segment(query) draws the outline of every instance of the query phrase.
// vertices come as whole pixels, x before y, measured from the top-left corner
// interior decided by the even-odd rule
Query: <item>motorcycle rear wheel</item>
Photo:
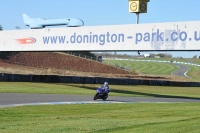
[[[96,96],[94,96],[94,100],[97,100]]]
[[[97,100],[98,97],[97,94],[94,96],[94,100]]]

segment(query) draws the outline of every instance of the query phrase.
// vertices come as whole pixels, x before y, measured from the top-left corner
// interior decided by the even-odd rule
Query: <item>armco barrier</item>
[[[112,78],[94,77],[85,77],[69,76],[65,76],[47,75],[29,75],[11,74],[6,74],[0,73],[0,81],[3,82],[33,82],[52,83],[68,83],[87,84],[101,84],[105,82],[106,81],[110,83],[108,84],[115,85],[142,85],[161,86],[171,86],[190,87],[200,87],[200,82],[183,82],[173,81],[155,80],[147,80],[137,79],[119,78]]]

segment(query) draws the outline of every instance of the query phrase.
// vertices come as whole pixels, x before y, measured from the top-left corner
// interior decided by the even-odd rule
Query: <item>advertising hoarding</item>
[[[179,22],[163,23],[141,24],[118,25],[96,26],[71,27],[35,29],[17,30],[10,30],[0,31],[0,51],[153,51],[166,50],[170,51],[177,50],[200,50],[200,21],[195,21],[191,22]]]

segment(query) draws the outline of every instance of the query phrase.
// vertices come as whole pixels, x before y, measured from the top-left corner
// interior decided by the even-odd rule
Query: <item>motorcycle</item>
[[[108,94],[111,90],[110,89],[106,89],[106,92],[100,85],[100,87],[96,89],[96,93],[94,97],[94,100],[101,99],[106,100],[108,98]]]

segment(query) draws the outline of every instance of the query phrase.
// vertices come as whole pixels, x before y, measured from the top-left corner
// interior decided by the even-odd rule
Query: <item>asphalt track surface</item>
[[[176,71],[172,72],[172,75],[177,76],[188,77],[187,74],[187,73],[191,68],[189,66],[181,64],[175,64],[179,69]]]
[[[109,96],[107,100],[105,101],[104,101],[100,99],[95,101],[93,100],[93,96],[73,95],[69,95],[49,94],[31,94],[11,93],[0,93],[0,108],[5,107],[10,107],[20,105],[31,105],[36,104],[36,105],[44,103],[57,104],[63,102],[63,104],[72,103],[70,104],[81,103],[89,103],[93,102],[100,103],[104,102],[104,103],[108,102],[109,103],[119,103],[117,102],[124,103],[128,102],[135,103],[141,103],[139,102],[149,103],[153,102],[154,103],[161,103],[188,102],[200,102],[200,98],[164,98],[158,97],[160,98],[148,97],[121,97]]]
[[[30,105],[35,105],[54,104],[76,104],[83,103],[81,104],[94,103],[125,103],[129,102],[136,103],[144,102],[147,103],[151,102],[156,103],[162,103],[191,102],[200,102],[200,98],[172,98],[152,97],[121,97],[109,96],[107,100],[106,101],[100,100],[101,99],[95,101],[93,100],[93,96],[73,95],[67,95],[47,94],[29,94],[9,93],[0,93],[0,108],[5,107],[21,106]],[[189,77],[185,74],[190,70],[190,67],[185,65],[179,64],[175,64],[179,69],[176,71],[172,72],[172,75],[187,77]]]

